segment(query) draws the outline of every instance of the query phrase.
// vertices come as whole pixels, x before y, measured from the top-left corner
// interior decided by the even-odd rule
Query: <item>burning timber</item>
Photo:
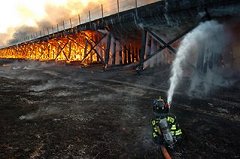
[[[126,11],[61,31],[0,49],[0,55],[2,59],[0,63],[0,124],[1,129],[0,142],[0,158],[162,158],[159,147],[152,142],[149,125],[152,117],[151,101],[160,95],[165,98],[169,87],[170,65],[177,56],[184,55],[184,60],[180,59],[177,63],[184,64],[184,66],[174,65],[173,77],[179,77],[177,73],[181,72],[181,79],[174,83],[170,100],[172,108],[172,113],[176,114],[185,136],[182,145],[172,154],[174,158],[239,158],[239,133],[240,128],[239,107],[240,86],[239,79],[239,40],[239,11],[239,2],[235,0],[219,0],[195,2],[189,0],[183,1],[167,0]],[[117,69],[103,72],[99,63],[105,67],[120,65]],[[83,64],[81,65],[65,65],[65,63],[76,63]],[[137,75],[132,66],[136,66],[140,76]],[[92,66],[83,69],[82,65]],[[232,38],[228,42],[228,34]],[[60,61],[61,65],[52,61]],[[218,77],[223,77],[221,81]]]
[[[89,22],[68,28],[63,27],[60,31],[57,24],[57,32],[39,36],[41,37],[26,40],[0,49],[0,58],[7,59],[21,59],[45,61],[60,61],[68,63],[79,63],[84,65],[88,65],[92,63],[101,63],[105,67],[110,66],[131,64],[135,65],[139,64],[141,68],[152,67],[159,64],[160,60],[171,63],[181,38],[194,28],[201,22],[208,20],[215,19],[219,21],[234,20],[239,16],[239,1],[235,0],[207,0],[198,2],[194,2],[189,0],[182,0],[178,2],[174,0],[165,0],[139,7],[136,3],[135,8],[126,11],[118,12],[112,15],[103,17],[104,10],[101,11],[102,19],[97,19],[92,21],[89,14]],[[162,60],[162,56],[167,59]]]

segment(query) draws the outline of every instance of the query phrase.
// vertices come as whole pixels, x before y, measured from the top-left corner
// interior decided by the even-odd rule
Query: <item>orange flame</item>
[[[54,38],[47,41],[30,42],[21,44],[17,46],[16,45],[11,47],[5,48],[1,50],[0,51],[0,58],[9,59],[25,59],[29,60],[50,61],[61,61],[69,63],[74,62],[82,62],[82,64],[88,64],[93,63],[98,61],[97,55],[92,48],[94,44],[94,40],[91,40],[100,36],[96,33],[89,31],[84,31],[86,32],[82,32],[75,34],[59,37]],[[104,46],[100,44],[99,48],[100,47],[104,48]]]

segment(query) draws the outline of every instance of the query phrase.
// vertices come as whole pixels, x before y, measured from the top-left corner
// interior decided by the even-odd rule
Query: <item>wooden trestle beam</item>
[[[74,32],[67,34],[62,34],[57,37],[55,35],[50,38],[46,37],[45,39],[38,39],[31,41],[8,47],[0,50],[0,58],[24,59],[28,60],[53,61],[76,62],[80,64],[89,64],[95,62],[100,62],[106,67],[109,65],[124,65],[132,63],[139,59],[138,52],[139,54],[139,44],[135,46],[133,44],[137,43],[133,41],[127,42],[127,41],[115,38],[113,34],[107,31],[103,32],[99,31],[82,31],[80,32]]]
[[[151,30],[147,28],[144,28],[142,32],[142,40],[141,49],[139,57],[140,58],[138,66],[138,71],[142,71],[144,63],[151,59],[156,55],[162,52],[162,50],[166,49],[167,48],[172,54],[176,54],[177,51],[171,46],[173,43],[180,39],[194,28],[197,26],[192,26],[192,27],[188,29],[182,33],[178,36],[175,37],[175,38],[168,42],[166,42],[162,39],[161,38],[158,34]],[[158,43],[158,48],[157,48],[152,52],[150,52],[150,54],[146,52],[146,47],[148,43],[147,36],[148,35],[153,39],[155,40],[153,41]],[[153,45],[152,42],[151,40],[151,45]]]

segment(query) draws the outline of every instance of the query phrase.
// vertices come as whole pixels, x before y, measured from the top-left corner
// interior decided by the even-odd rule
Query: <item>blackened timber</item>
[[[93,61],[93,55],[91,51],[90,56],[90,60],[92,64]],[[95,50],[94,48],[93,50]]]
[[[151,37],[147,31],[146,39],[145,52],[145,57],[148,57],[150,55],[150,51],[152,50],[150,50],[151,44]]]
[[[143,23],[144,24],[148,24],[150,27],[155,29],[156,28],[150,25],[158,26],[159,23],[161,21],[166,19],[163,17],[160,17],[162,14],[158,16],[156,14],[156,16],[153,14],[158,12],[153,9],[150,9],[150,11],[146,5],[146,9],[144,9],[144,12],[140,11],[143,9],[139,8],[140,21],[141,19]],[[119,35],[122,35],[117,38],[127,35],[125,36],[129,37],[128,36],[127,34],[129,33],[132,35],[136,35],[133,33],[137,33],[137,35],[139,35],[140,27],[136,28],[134,27],[136,26],[131,24],[132,29],[128,30],[130,24],[124,25],[126,23],[121,23],[121,25],[119,24],[120,29],[121,27],[120,31],[123,30],[124,32],[124,33]],[[113,23],[107,23],[108,25],[109,31],[116,37],[118,36],[116,35],[114,30],[115,30],[118,24],[117,22],[116,24],[116,18],[115,20],[114,16],[110,16],[111,18],[104,18],[104,22],[105,20],[109,22],[111,21]],[[25,51],[24,51],[26,47],[25,46],[25,44],[29,43],[27,42],[22,44],[24,45],[24,46],[19,45],[21,47],[19,48],[20,52],[16,53],[18,57],[22,56],[25,56]],[[131,14],[129,14],[130,12],[128,11],[128,14],[127,13],[126,16],[122,16],[123,15],[125,15],[125,14],[120,13],[121,17],[121,22],[128,20],[131,20],[132,18]],[[40,42],[44,41],[44,42],[52,38],[54,39],[55,38],[50,36],[50,38],[45,37],[43,40],[43,38],[39,38],[37,39],[41,41]],[[62,38],[62,35],[69,35],[67,29],[66,29],[64,33],[65,34],[56,33],[54,34],[61,36],[60,38]],[[40,50],[39,52],[37,48],[33,53],[34,54],[36,54],[37,51],[37,56],[39,56],[39,53],[44,53]],[[195,12],[188,12],[189,16],[192,17],[194,16]],[[174,13],[173,13],[168,16],[171,16],[170,19],[172,18],[174,19],[175,17]],[[138,39],[142,36],[137,36],[138,37],[133,40],[137,40],[138,43],[140,39]],[[190,24],[190,21],[187,25],[193,24],[196,19],[194,19]],[[55,56],[57,55],[55,48],[54,50],[51,50],[56,53],[54,54]],[[156,51],[155,47],[151,52],[155,52]],[[154,32],[160,37],[161,40],[161,36],[159,36],[158,32]],[[131,32],[131,30],[135,30],[137,32]],[[67,55],[68,51],[67,52],[65,48],[64,50]],[[160,11],[160,6],[158,6],[157,7]],[[123,29],[123,27],[121,26],[123,26],[128,29]],[[183,28],[179,28],[179,30],[185,28],[184,26]],[[82,40],[78,40],[78,41],[82,41],[84,38],[81,38]],[[164,41],[162,42],[163,46],[167,44],[165,44],[163,43]],[[176,21],[178,21],[177,17],[176,15]],[[158,29],[155,30],[161,31],[163,29],[158,30]],[[34,43],[38,40],[35,41],[34,39],[33,43]],[[84,45],[84,41],[83,44],[79,44],[79,45]],[[130,51],[133,55],[131,48]],[[113,25],[115,21],[116,25]],[[96,21],[93,21],[93,25],[95,22]],[[88,40],[91,41],[90,37]],[[63,53],[64,52],[61,52],[61,56]],[[158,40],[159,44],[161,43]],[[180,11],[179,9],[179,13],[181,13]],[[76,32],[77,34],[77,30],[76,28]],[[25,38],[27,41],[28,39],[27,37],[27,39]],[[125,17],[127,18],[122,18],[123,17]],[[179,23],[181,20],[180,18]],[[133,37],[136,38],[134,37],[136,36],[131,36]],[[143,13],[144,13],[145,14],[140,14]],[[181,15],[182,14],[178,15],[181,16]],[[164,25],[166,23],[162,24]],[[147,26],[146,25],[142,25],[145,26]],[[63,46],[63,44],[60,45]],[[45,54],[43,55],[44,57],[45,55]],[[131,61],[133,61],[132,58]],[[112,26],[113,28],[110,27]],[[168,30],[167,27],[166,29]],[[175,28],[174,30],[176,31]],[[170,34],[173,35],[175,34]],[[105,52],[105,47],[104,50]],[[129,53],[129,48],[128,51]],[[198,13],[197,11],[196,13]],[[128,17],[127,15],[129,15]],[[159,17],[160,19],[158,19]],[[164,18],[162,19],[160,18]],[[108,20],[106,19],[110,19]],[[138,24],[137,22],[136,24]],[[90,35],[92,35],[91,33]],[[155,41],[157,41],[156,39]],[[83,47],[85,46],[81,46]],[[102,46],[101,48],[103,48]],[[46,53],[46,51],[44,52]],[[146,52],[148,52],[147,50]],[[147,57],[146,59],[148,59]],[[129,61],[128,59],[127,61]],[[207,0],[206,1],[207,3]],[[148,11],[150,12],[147,12]],[[155,17],[152,17],[153,16]],[[97,24],[97,21],[96,22]],[[156,24],[153,24],[154,23]],[[167,41],[165,42],[166,43]],[[92,42],[91,43],[92,45]],[[145,56],[144,57],[145,59]]]
[[[136,61],[139,61],[139,53],[140,55],[139,50],[136,46],[135,51]]]
[[[129,45],[127,50],[128,54],[128,64],[130,64],[132,60],[131,59],[131,52],[130,47]]]
[[[148,29],[147,30],[152,37],[156,40],[163,44],[165,48],[166,46],[172,53],[176,54],[176,50],[170,46],[170,45],[160,38],[157,34],[152,31]]]
[[[182,33],[178,36],[167,43],[169,45],[173,44],[174,42],[181,38],[195,28],[197,26],[194,26],[190,28]],[[163,46],[159,46],[161,47],[153,53],[147,58],[142,62],[144,62],[148,60],[155,55],[159,53],[167,47],[167,45]]]
[[[185,31],[175,38],[168,42],[168,45],[170,45],[174,43],[176,41],[184,36],[191,31],[196,27],[197,27],[198,23],[197,25],[194,25]]]
[[[101,61],[100,60],[99,55],[99,49],[95,51],[97,51],[97,62]],[[97,41],[99,41],[99,36],[96,37]]]
[[[119,64],[122,65],[122,46],[120,46],[119,55]]]
[[[63,53],[67,61],[69,61],[68,57],[65,52],[64,50]]]
[[[134,64],[135,60],[134,62],[135,53],[135,50],[133,46],[131,46],[131,50],[132,54],[131,53],[132,57],[132,61]]]
[[[87,52],[88,45],[88,41],[87,38],[85,42],[84,53],[84,58],[86,56]]]
[[[112,36],[110,32],[107,39],[107,40],[106,54],[104,55],[106,56],[105,59],[105,64],[107,65],[109,61],[109,57],[111,44],[111,40]]]
[[[145,52],[146,40],[147,31],[146,30],[142,30],[142,38],[141,45],[141,49],[139,57],[140,59],[139,64],[141,71],[143,68],[144,56]]]
[[[97,54],[97,58],[100,59],[102,64],[106,64],[104,62],[104,60],[97,50],[95,48],[91,43],[88,44],[92,47],[90,48],[94,48],[92,50]]]
[[[99,42],[98,43],[93,40],[91,36],[90,38],[87,34],[83,33],[84,36],[89,37],[87,39],[89,43],[99,44],[104,37],[105,39],[105,36],[108,34],[102,34],[101,32],[101,34],[103,38],[102,38],[98,39]],[[101,47],[99,48],[105,52],[105,50]]]
[[[112,64],[115,65],[116,63],[116,41],[114,39],[113,46],[113,59]]]
[[[127,48],[125,44],[124,46],[124,51],[123,49],[124,55],[124,64],[127,64]]]
[[[182,33],[178,36],[167,43],[168,44],[164,46],[160,46],[160,48],[153,53],[147,58],[142,62],[144,62],[148,60],[155,55],[161,52],[161,51],[167,47],[167,45],[170,45],[177,41],[177,40],[181,38],[194,29],[197,25],[195,25],[191,27]]]

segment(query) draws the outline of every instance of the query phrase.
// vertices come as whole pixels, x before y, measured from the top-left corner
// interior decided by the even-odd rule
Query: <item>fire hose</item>
[[[165,146],[163,145],[159,146],[161,147],[161,151],[165,159],[172,159]]]

